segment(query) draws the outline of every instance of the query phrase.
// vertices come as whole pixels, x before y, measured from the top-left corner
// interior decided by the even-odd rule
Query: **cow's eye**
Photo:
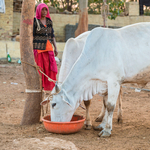
[[[56,103],[53,103],[52,106],[53,109],[56,105]]]

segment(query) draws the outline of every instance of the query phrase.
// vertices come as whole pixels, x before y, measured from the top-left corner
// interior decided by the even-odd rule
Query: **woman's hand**
[[[56,47],[54,50],[55,58],[58,54],[57,48]]]
[[[52,42],[54,47],[54,51],[55,57],[58,55],[58,51],[57,50],[55,37],[53,37],[53,42]]]

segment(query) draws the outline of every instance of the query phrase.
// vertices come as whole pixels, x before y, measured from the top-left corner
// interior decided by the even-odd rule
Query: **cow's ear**
[[[64,102],[66,102],[69,106],[73,108],[73,107],[70,100],[69,99],[65,91],[63,89],[63,98],[62,98]]]

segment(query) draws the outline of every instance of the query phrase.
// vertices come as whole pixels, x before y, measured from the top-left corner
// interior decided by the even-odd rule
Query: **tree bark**
[[[82,33],[86,31],[88,31],[88,12],[87,8],[88,4],[88,0],[79,0],[79,21],[77,30],[75,32],[75,37],[76,37]]]
[[[22,62],[26,62],[29,63],[33,65],[37,65],[36,64],[34,60],[33,49],[33,21],[35,4],[35,0],[24,0],[23,2],[22,9],[20,31],[20,44],[21,58],[23,70],[25,75],[26,85],[26,89],[32,90],[31,91],[31,93],[27,93],[26,95],[26,99],[23,116],[22,118],[21,125],[28,125],[37,123],[40,121],[41,109],[40,103],[42,99],[41,84],[41,80],[38,72],[35,67]]]

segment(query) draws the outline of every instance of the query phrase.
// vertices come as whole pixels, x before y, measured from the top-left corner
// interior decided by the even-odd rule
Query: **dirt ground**
[[[28,149],[40,149],[37,147],[32,148],[32,143],[27,143],[34,138],[41,139],[46,137],[57,138],[68,141],[72,142],[80,150],[99,150],[97,149],[106,150],[146,150],[150,149],[150,92],[143,91],[139,92],[135,92],[135,90],[128,88],[123,88],[123,123],[118,125],[117,120],[117,106],[114,113],[113,121],[113,125],[112,136],[109,138],[102,138],[98,137],[99,131],[92,130],[86,130],[82,129],[80,132],[73,134],[65,135],[49,133],[50,132],[46,131],[42,123],[34,125],[28,126],[19,126],[22,118],[25,101],[26,100],[25,87],[26,87],[25,80],[21,65],[17,64],[4,64],[0,63],[0,150],[6,150],[8,149],[11,150],[13,149],[18,150],[22,149],[18,147],[13,147],[14,140],[21,139],[28,139],[20,143],[22,145],[28,145]],[[95,126],[99,124],[94,122],[100,111],[102,106],[102,98],[97,95],[92,99],[91,109],[90,107],[91,117],[92,121]],[[77,114],[85,116],[85,110],[78,108],[75,114]],[[136,87],[136,85],[128,84],[127,87]],[[145,88],[150,90],[150,83]]]

